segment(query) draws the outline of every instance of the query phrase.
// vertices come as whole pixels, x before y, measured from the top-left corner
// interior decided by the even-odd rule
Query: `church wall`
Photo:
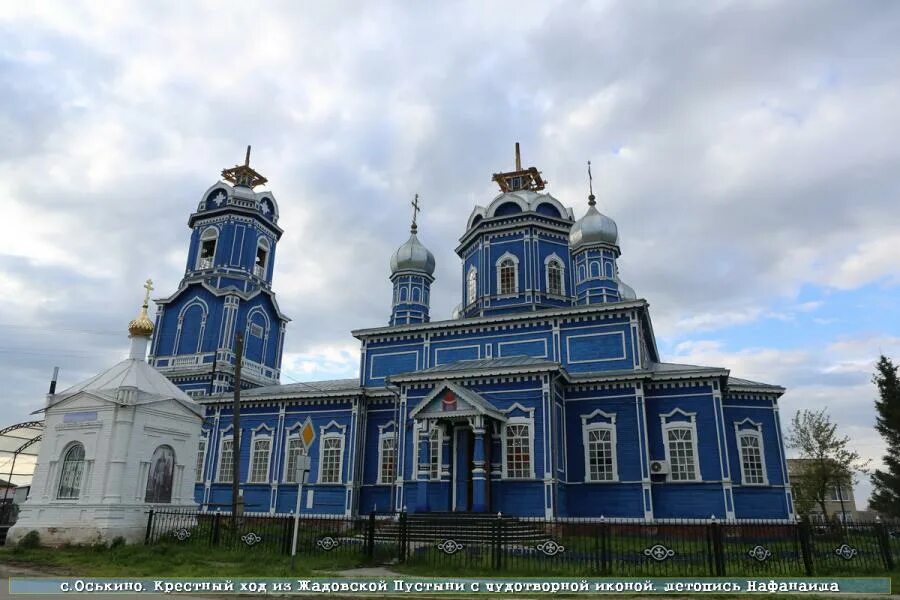
[[[635,368],[634,343],[629,320],[623,317],[588,323],[564,322],[560,328],[560,357],[564,367],[572,373],[600,371]]]
[[[559,494],[561,511],[559,516],[566,517],[589,517],[626,518],[643,519],[644,514],[642,506],[642,483],[619,483],[599,484],[577,483],[561,484]]]
[[[418,338],[390,343],[378,342],[371,342],[367,345],[364,371],[361,375],[363,386],[383,387],[385,383],[385,378],[391,375],[419,370],[424,366],[424,352],[422,340]]]
[[[712,515],[721,520],[725,518],[726,512],[724,497],[721,483],[673,483],[671,484],[654,484],[652,490],[654,517],[658,519],[681,518],[709,519]]]

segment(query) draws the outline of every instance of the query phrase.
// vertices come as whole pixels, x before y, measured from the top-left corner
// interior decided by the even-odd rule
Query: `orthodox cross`
[[[591,162],[589,159],[587,162],[587,169],[589,181],[589,205],[594,207],[595,203],[595,197],[593,193],[592,184]]]
[[[421,209],[419,203],[419,197],[417,193],[415,195],[414,201],[411,202],[411,206],[413,207],[413,213],[411,229],[411,233],[416,233],[417,229],[417,215]]]
[[[148,278],[143,286],[146,290],[145,295],[143,306],[148,308],[149,304],[150,292],[154,289],[152,283],[153,285],[152,279]]]

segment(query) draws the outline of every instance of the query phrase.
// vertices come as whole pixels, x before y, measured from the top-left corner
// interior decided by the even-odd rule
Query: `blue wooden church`
[[[728,369],[661,362],[646,302],[621,280],[617,265],[620,249],[616,223],[598,210],[593,193],[581,218],[547,192],[539,170],[521,167],[517,145],[515,169],[492,176],[501,192],[485,206],[474,207],[455,251],[461,259],[460,304],[450,320],[431,320],[429,310],[436,259],[418,238],[415,212],[409,237],[390,258],[391,314],[387,325],[352,331],[361,344],[360,373],[356,379],[279,384],[280,366],[287,318],[280,310],[271,284],[275,252],[280,236],[278,205],[272,192],[254,190],[267,181],[247,162],[228,170],[203,195],[188,224],[192,231],[184,279],[171,297],[160,298],[150,363],[205,406],[206,418],[196,465],[196,501],[205,505],[230,504],[233,460],[241,461],[241,488],[248,511],[292,512],[297,501],[296,462],[304,454],[311,457],[311,471],[299,502],[302,512],[341,515],[405,509],[411,512],[485,512],[553,518],[602,516],[643,520],[676,518],[789,519],[793,513],[778,406],[783,387],[731,377]],[[240,447],[235,449],[231,413],[237,331],[244,334]]]

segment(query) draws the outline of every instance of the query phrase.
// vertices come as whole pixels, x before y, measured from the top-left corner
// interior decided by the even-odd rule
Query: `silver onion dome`
[[[637,297],[635,292],[633,288],[620,280],[618,280],[618,285],[619,297],[621,301],[631,300],[635,300]]]
[[[572,226],[569,236],[570,249],[575,250],[584,245],[603,243],[615,245],[618,243],[618,234],[616,222],[599,212],[596,207],[592,196],[587,213]]]
[[[408,240],[391,256],[391,270],[392,274],[402,271],[414,271],[423,272],[430,276],[433,275],[435,268],[435,260],[433,254],[424,246],[419,241],[414,230],[413,230]]]

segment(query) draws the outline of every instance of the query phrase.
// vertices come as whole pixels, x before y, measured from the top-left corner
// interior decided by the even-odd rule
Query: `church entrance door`
[[[471,510],[473,489],[472,478],[472,464],[473,436],[469,427],[458,426],[453,429],[453,476],[452,503],[453,511],[462,512]]]

